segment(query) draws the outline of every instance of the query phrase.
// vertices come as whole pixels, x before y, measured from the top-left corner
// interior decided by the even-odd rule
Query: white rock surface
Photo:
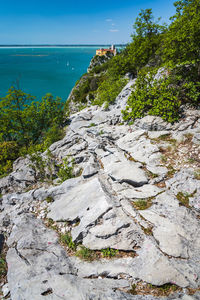
[[[30,167],[27,159],[20,159],[15,162],[13,172],[7,177],[0,179],[0,191],[3,195],[0,200],[0,251],[3,247],[5,239],[8,247],[7,256],[8,271],[6,291],[10,291],[10,299],[17,300],[63,299],[68,300],[135,300],[200,299],[198,290],[193,296],[188,296],[186,287],[197,289],[200,285],[200,182],[196,173],[198,169],[198,159],[193,167],[182,166],[169,177],[167,165],[161,161],[161,152],[156,140],[168,132],[176,141],[176,148],[185,138],[185,133],[194,134],[190,144],[198,145],[200,128],[199,111],[186,110],[184,119],[174,125],[168,124],[158,117],[148,116],[136,120],[132,126],[119,124],[121,120],[121,109],[125,107],[135,81],[131,80],[117,98],[115,103],[107,110],[93,106],[70,116],[71,122],[63,139],[50,146],[50,150],[59,163],[68,155],[73,155],[77,172],[83,170],[81,176],[67,180],[61,184],[55,179],[56,186],[36,182],[36,175]],[[113,248],[119,250],[119,255],[110,259],[102,259],[90,262],[78,259],[73,251],[59,243],[59,235],[70,231],[73,241],[100,253],[101,249]],[[159,286],[168,283],[174,283],[183,289],[167,297],[155,297],[151,295],[132,295],[127,293],[131,286],[138,283],[142,285],[148,283]],[[136,200],[151,198],[152,206],[145,210],[137,210],[131,203]],[[178,192],[189,198],[186,206],[177,199]],[[48,217],[49,219],[50,228],[46,227]],[[59,234],[53,229],[56,224]],[[162,141],[164,146],[168,147],[167,142]]]

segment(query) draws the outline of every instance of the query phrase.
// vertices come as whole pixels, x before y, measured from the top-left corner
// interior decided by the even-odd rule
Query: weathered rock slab
[[[50,212],[48,213],[48,217],[56,221],[62,220],[71,221],[80,221],[79,225],[72,230],[72,235],[74,240],[82,239],[83,232],[88,231],[87,227],[95,222],[98,218],[109,210],[112,206],[111,202],[107,195],[104,192],[97,177],[86,182],[80,184],[72,189],[67,193],[61,196],[59,200],[56,201],[50,205]]]
[[[129,188],[122,190],[119,194],[127,198],[128,199],[139,199],[155,197],[157,195],[162,192],[162,189],[161,189],[154,185],[146,184],[141,187],[133,188]]]
[[[121,208],[117,208],[108,212],[108,213],[103,216],[101,223],[96,225],[96,226],[89,229],[87,236],[83,240],[83,245],[91,249],[98,250],[108,248],[110,248],[122,250],[129,251],[133,250],[135,246],[140,246],[142,243],[144,238],[144,234],[142,230],[137,225],[137,224],[125,215]]]

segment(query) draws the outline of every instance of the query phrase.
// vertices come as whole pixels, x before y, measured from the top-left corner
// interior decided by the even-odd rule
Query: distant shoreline
[[[34,55],[24,54],[17,54],[13,55],[10,56],[17,56],[22,57],[20,56],[25,57],[45,57],[49,55],[39,55],[41,54],[37,55],[39,54]]]
[[[105,44],[93,45],[95,44],[87,45],[89,44],[81,45],[39,45],[35,44],[37,45],[0,45],[0,48],[71,48],[92,47],[96,48],[97,47],[107,47],[111,45],[112,44]],[[116,47],[124,47],[128,44],[115,44]]]

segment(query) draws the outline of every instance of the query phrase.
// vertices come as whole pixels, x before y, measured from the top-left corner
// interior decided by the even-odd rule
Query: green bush
[[[68,157],[64,159],[62,164],[59,165],[59,169],[58,174],[57,174],[60,179],[60,182],[64,182],[66,180],[74,177],[73,172],[74,165],[74,161],[72,158],[71,162],[69,162]]]
[[[173,122],[178,120],[179,116],[179,108],[181,103],[178,98],[178,89],[171,84],[171,78],[164,78],[160,80],[155,80],[154,77],[155,73],[149,73],[147,74],[141,74],[139,75],[135,85],[134,90],[128,100],[126,110],[122,111],[124,120],[135,120],[136,118],[140,118],[148,114],[150,115],[161,116],[162,119],[169,122]]]
[[[65,133],[64,129],[57,124],[53,124],[46,132],[43,137],[43,141],[42,143],[44,147],[43,146],[44,151],[51,145],[59,140],[63,139],[65,135]]]
[[[36,151],[34,147],[33,149],[35,150],[31,150],[33,151],[29,156],[31,162],[30,166],[36,173],[36,179],[42,182],[48,182],[52,183],[53,179],[55,179],[56,175],[55,174],[56,165],[55,158],[49,150],[48,149],[45,158],[40,151]]]
[[[136,75],[136,67],[134,63],[133,56],[133,55],[130,50],[131,48],[129,44],[127,47],[118,54],[111,59],[108,63],[108,71],[110,75],[110,76],[114,77],[119,76],[123,76],[127,73],[131,73],[132,75]]]
[[[19,147],[16,142],[12,141],[7,141],[9,142],[0,142],[0,177],[6,176],[8,173],[12,171],[12,164],[15,159],[17,159],[17,158],[19,154]]]
[[[64,136],[62,126],[64,118],[63,105],[60,98],[54,99],[51,94],[46,94],[41,101],[34,101],[34,97],[18,89],[11,87],[8,92],[7,96],[1,99],[0,100],[0,176],[9,172],[12,171],[12,164],[14,160],[23,155],[36,153],[35,158],[35,163],[38,159],[37,157],[37,152],[43,152],[53,143]],[[38,161],[38,165],[43,163],[41,162]]]
[[[178,87],[179,93],[179,100],[180,98],[182,104],[188,103],[194,106],[198,106],[200,102],[200,83],[198,73],[198,66],[195,64],[191,62],[185,62],[183,63],[178,65],[172,68],[171,72],[170,73],[171,81]]]
[[[188,61],[191,62],[193,61],[197,67],[197,74],[200,80],[200,58],[199,54],[200,44],[200,12],[200,4],[199,0],[179,0],[174,3],[176,10],[176,14],[171,18],[173,21],[169,26],[167,33],[165,35],[162,47],[161,49],[164,62],[167,63],[171,62],[175,65]]]
[[[200,82],[187,82],[189,83],[185,83],[182,87],[182,90],[184,94],[185,101],[186,103],[188,102],[194,105],[199,105],[200,103]]]
[[[90,72],[92,74],[99,74],[103,72],[107,71],[109,65],[109,61],[107,61],[99,65],[94,66]]]
[[[71,101],[77,105],[78,105],[80,109],[81,111],[81,108],[87,105],[88,101],[88,96],[91,101],[95,98],[95,93],[98,88],[102,82],[105,78],[106,77],[102,74],[96,76],[92,73],[88,74],[84,74],[81,78],[76,86],[75,86],[69,99],[65,105],[65,111],[70,110],[69,108],[69,104]]]
[[[41,102],[32,101],[35,99],[31,95],[27,94],[20,90],[11,87],[8,92],[7,96],[1,99],[0,104],[0,140],[5,141],[16,141],[19,146],[28,148],[30,144],[37,144],[41,142],[43,136],[49,129],[53,125],[58,125],[62,124],[64,115],[63,114],[63,104],[60,98],[54,99],[51,94],[47,94],[42,98]]]
[[[118,95],[126,84],[127,83],[127,79],[126,79],[119,77],[116,78],[111,76],[110,77],[108,76],[107,80],[103,81],[99,87],[97,91],[97,95],[93,103],[97,105],[101,105],[105,103],[106,107],[110,106],[108,105],[112,103],[113,103]]]

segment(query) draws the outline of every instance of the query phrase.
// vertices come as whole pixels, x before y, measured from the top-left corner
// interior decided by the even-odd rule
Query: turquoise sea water
[[[5,96],[10,86],[14,84],[18,81],[19,83],[19,87],[25,92],[29,93],[39,99],[47,93],[51,93],[55,96],[60,96],[64,102],[67,98],[76,81],[80,78],[82,74],[86,72],[91,59],[95,54],[97,47],[69,47],[61,48],[57,47],[35,48],[0,48],[0,97]]]

